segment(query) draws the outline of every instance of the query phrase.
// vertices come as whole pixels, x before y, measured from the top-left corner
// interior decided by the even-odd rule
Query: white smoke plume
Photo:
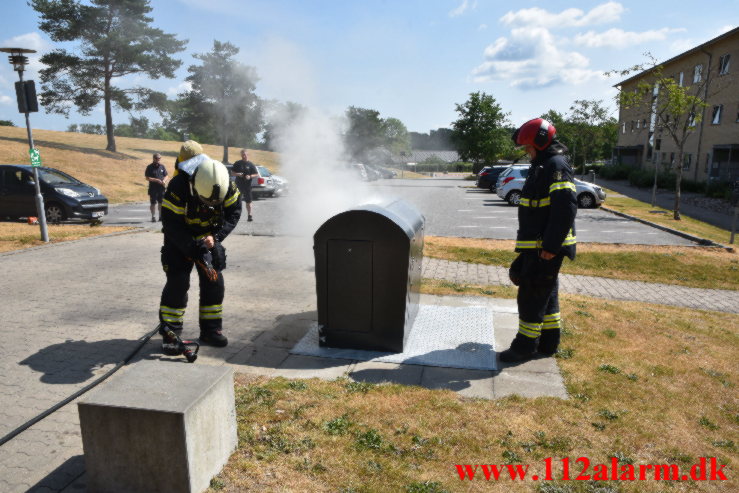
[[[288,213],[283,219],[288,234],[311,238],[320,225],[334,215],[363,203],[377,201],[352,165],[344,146],[342,134],[345,123],[343,119],[332,117],[313,109],[306,109],[295,115],[275,114],[270,120],[274,127],[275,147],[280,155],[281,173],[289,180],[290,188]]]

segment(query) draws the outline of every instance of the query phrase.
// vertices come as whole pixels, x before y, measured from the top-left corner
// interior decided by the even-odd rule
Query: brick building
[[[695,87],[695,92],[708,104],[702,111],[702,118],[691,124],[693,128],[684,145],[683,177],[695,181],[730,181],[739,180],[739,29],[738,27],[662,63],[664,77],[672,77],[681,86]],[[650,111],[650,104],[627,108],[621,107],[619,111],[619,132],[617,144],[613,152],[614,162],[639,167],[653,169],[655,165],[668,169],[677,161],[677,148],[671,137],[656,124],[654,111]],[[648,69],[615,85],[623,91],[634,91],[641,82],[650,82],[654,69]],[[653,97],[660,97],[655,90]]]

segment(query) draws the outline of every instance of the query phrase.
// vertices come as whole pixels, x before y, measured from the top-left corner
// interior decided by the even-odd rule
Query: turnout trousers
[[[181,329],[188,300],[188,292],[190,285],[190,277],[194,264],[192,260],[186,257],[175,247],[166,243],[161,249],[161,262],[166,275],[166,282],[162,292],[159,313],[160,321],[168,325],[175,330]],[[225,290],[221,265],[214,265],[218,274],[218,279],[210,282],[200,268],[196,268],[198,275],[200,288],[199,307],[199,326],[201,332],[210,332],[222,329],[222,306]]]
[[[558,296],[558,276],[564,257],[561,253],[550,260],[540,259],[538,249],[530,252],[522,252],[516,262],[520,281],[517,299],[519,315],[519,329],[516,339],[525,346],[533,347],[539,337],[539,352],[548,353],[555,353],[559,343],[561,324],[561,320]],[[526,350],[530,348],[520,348]]]

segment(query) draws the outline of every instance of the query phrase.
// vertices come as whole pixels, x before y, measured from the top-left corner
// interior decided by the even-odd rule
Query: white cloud
[[[478,27],[479,32],[480,31],[485,30],[489,27],[488,26],[487,24],[480,24]]]
[[[51,44],[46,41],[38,32],[31,32],[0,41],[1,45],[7,47],[17,47],[35,50],[38,53],[27,54],[29,61],[28,65],[25,70],[30,73],[24,78],[34,78],[38,72],[43,66],[39,60],[40,56],[52,48]]]
[[[510,38],[499,38],[484,50],[485,61],[472,71],[474,82],[508,82],[510,86],[525,89],[539,88],[561,84],[583,84],[595,78],[603,78],[602,72],[589,69],[589,59],[576,51],[564,51],[557,47],[551,34],[546,28],[521,28],[512,30]]]
[[[6,95],[2,94],[0,94],[0,104],[4,105],[8,105],[12,104],[15,100]]]
[[[576,8],[566,9],[559,13],[552,13],[544,9],[535,7],[507,13],[500,19],[503,24],[516,27],[533,26],[553,28],[582,27],[592,25],[611,23],[619,20],[625,9],[619,2],[608,2],[597,6],[587,12]]]
[[[472,0],[471,2],[468,0],[463,0],[461,4],[457,7],[449,12],[449,17],[455,17],[459,16],[463,14],[468,10],[474,10],[477,5],[477,0]]]
[[[178,94],[192,90],[192,84],[188,81],[184,81],[179,84],[175,86],[169,87],[166,91],[167,96],[176,97]]]
[[[684,29],[663,28],[656,30],[650,30],[642,32],[629,32],[617,28],[613,28],[600,33],[593,31],[589,31],[585,33],[577,34],[574,39],[574,44],[594,48],[608,47],[613,48],[624,48],[644,43],[665,40],[670,34],[684,31]]]
[[[722,27],[721,27],[718,32],[717,35],[718,36],[725,33],[730,31],[736,28],[738,26],[734,25],[726,25]]]

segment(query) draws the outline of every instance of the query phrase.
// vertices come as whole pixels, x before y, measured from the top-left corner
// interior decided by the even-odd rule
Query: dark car
[[[478,177],[475,185],[479,188],[489,189],[492,192],[496,192],[496,185],[497,179],[501,172],[505,170],[509,165],[499,165],[495,166],[486,166],[478,173]]]
[[[47,222],[54,223],[70,219],[96,220],[108,213],[108,199],[97,189],[80,181],[64,172],[48,167],[37,167]],[[0,216],[13,218],[37,216],[37,210],[35,198],[35,184],[32,167],[27,165],[0,165]]]

